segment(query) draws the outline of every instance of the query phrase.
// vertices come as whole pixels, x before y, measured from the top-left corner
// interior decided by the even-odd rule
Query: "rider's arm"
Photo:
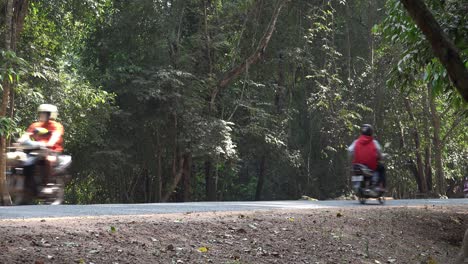
[[[59,132],[54,131],[53,133],[52,131],[52,135],[51,137],[47,143],[46,146],[49,147],[53,147],[59,140],[61,136],[61,133]]]
[[[63,126],[59,124],[57,124],[54,131],[51,132],[52,134],[49,140],[46,145],[48,147],[52,147],[59,141],[63,134],[64,130],[63,131]]]
[[[353,156],[354,154],[355,145],[357,140],[353,141],[352,143],[348,148],[348,150],[349,156]]]
[[[382,159],[382,148],[380,144],[379,144],[377,140],[373,140],[374,143],[376,147],[378,156],[378,159]]]
[[[21,143],[25,142],[30,139],[30,138],[32,134],[32,133],[27,132],[23,134],[17,141],[17,142]]]
[[[31,124],[25,132],[16,142],[23,143],[31,139],[31,137],[33,134],[33,132],[36,127],[34,123],[32,124]]]

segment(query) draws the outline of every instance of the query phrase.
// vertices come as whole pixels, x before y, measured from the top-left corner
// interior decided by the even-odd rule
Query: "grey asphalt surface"
[[[61,205],[57,206],[45,205],[20,206],[8,207],[0,207],[0,219],[16,219],[39,218],[69,217],[92,216],[138,215],[198,212],[228,212],[260,210],[303,209],[333,208],[368,207],[379,204],[376,201],[370,201],[365,205],[361,205],[356,201],[338,201],[334,200],[326,201],[312,201],[301,200],[297,201],[272,201],[250,202],[206,202],[172,203],[138,204],[108,204],[86,205]],[[433,199],[429,200],[389,200],[382,206],[386,207],[426,206],[464,206],[468,209],[468,199]]]

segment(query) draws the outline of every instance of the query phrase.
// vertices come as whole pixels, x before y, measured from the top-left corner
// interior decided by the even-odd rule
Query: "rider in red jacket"
[[[386,184],[385,173],[385,169],[383,165],[378,162],[382,157],[381,148],[380,144],[373,138],[373,130],[372,126],[368,124],[364,124],[361,128],[361,136],[356,140],[349,146],[348,150],[353,157],[352,164],[362,164],[366,166],[370,169],[378,172],[379,178],[378,183],[381,188],[385,188]]]

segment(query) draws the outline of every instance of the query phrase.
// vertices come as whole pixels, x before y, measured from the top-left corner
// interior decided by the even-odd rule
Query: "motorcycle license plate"
[[[352,176],[352,180],[353,182],[356,181],[363,181],[364,179],[364,177],[362,176]]]

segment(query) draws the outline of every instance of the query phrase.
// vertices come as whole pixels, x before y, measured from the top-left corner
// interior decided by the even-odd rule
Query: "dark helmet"
[[[369,124],[365,124],[361,126],[361,133],[362,135],[371,136],[373,135],[373,127]]]

